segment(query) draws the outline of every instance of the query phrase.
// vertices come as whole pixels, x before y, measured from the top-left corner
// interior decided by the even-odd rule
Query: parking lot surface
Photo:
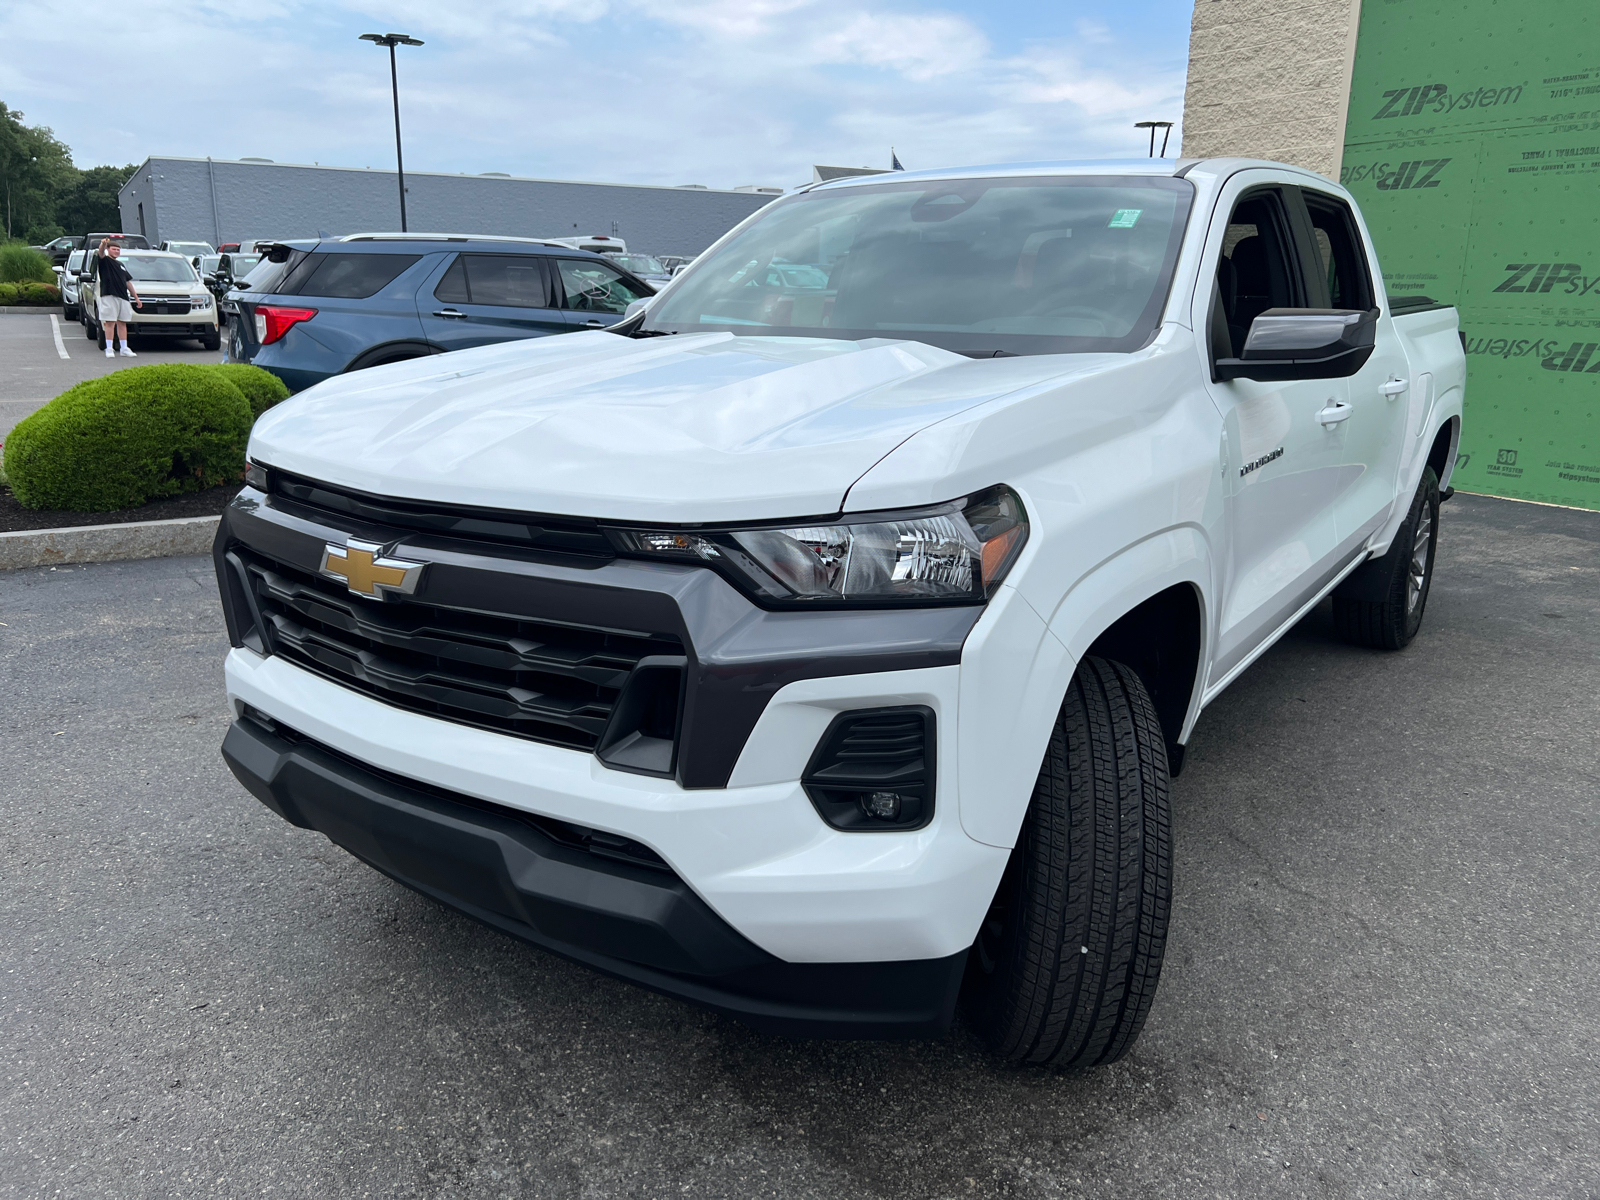
[[[1144,1038],[1120,1065],[1080,1075],[998,1067],[961,1024],[941,1043],[884,1044],[785,1042],[594,974],[486,930],[366,868],[316,834],[287,826],[239,788],[221,763],[225,637],[208,561],[177,559],[0,574],[0,929],[0,1196],[992,1197],[1600,1197],[1600,739],[1600,515],[1460,495],[1444,507],[1436,582],[1421,636],[1397,656],[1336,643],[1326,608],[1315,612],[1206,711],[1175,789],[1176,901],[1166,970]]]
[[[77,382],[130,366],[158,362],[220,362],[222,351],[204,351],[198,340],[135,338],[132,343],[137,359],[107,359],[94,341],[87,340],[82,324],[64,320],[59,309],[33,314],[0,314],[0,440],[23,418]]]

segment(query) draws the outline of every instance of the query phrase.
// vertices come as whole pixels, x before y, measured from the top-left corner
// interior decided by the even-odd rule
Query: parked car
[[[1025,165],[838,180],[780,198],[735,228],[632,319],[605,332],[472,350],[323,383],[263,415],[250,438],[246,488],[223,516],[214,554],[229,630],[227,763],[263,803],[396,879],[535,945],[783,1034],[896,1037],[942,1033],[962,999],[972,1027],[1003,1059],[1075,1067],[1116,1061],[1139,1037],[1162,969],[1175,857],[1168,787],[1204,708],[1325,597],[1337,633],[1360,647],[1401,649],[1422,624],[1462,415],[1465,363],[1455,309],[1416,297],[1392,298],[1350,193],[1312,171],[1253,160]],[[1314,714],[1307,771],[1360,750]],[[286,295],[269,329],[316,332],[319,301]],[[404,263],[337,265],[342,246],[324,259],[343,278],[400,278]],[[1396,671],[1353,657],[1340,670]]]
[[[159,250],[182,254],[191,259],[216,253],[210,243],[197,241],[164,241],[159,244]]]
[[[442,352],[614,324],[633,301],[653,294],[653,289],[603,256],[530,240],[456,235],[357,234],[325,241],[280,243],[225,302],[230,309],[229,361],[250,362],[277,373],[291,390],[300,390],[340,373]]]
[[[89,254],[96,252],[102,240],[110,239],[120,244],[124,250],[133,249],[149,250],[151,246],[143,235],[126,234],[119,232],[88,232],[81,240],[81,247]]]
[[[669,275],[674,275],[681,268],[686,266],[693,261],[695,256],[667,255],[657,256],[658,260]]]
[[[62,297],[64,318],[68,320],[78,320],[80,313],[79,300],[80,274],[85,255],[82,249],[71,251],[62,265],[52,268],[58,274],[58,284]]]
[[[119,261],[128,270],[142,303],[134,308],[134,319],[128,323],[128,339],[151,337],[198,339],[206,350],[220,349],[221,341],[216,303],[211,293],[205,288],[188,259],[180,254],[158,251],[123,251]],[[98,250],[87,256],[79,294],[88,337],[105,349],[105,332],[97,317],[98,283]]]
[[[653,256],[636,253],[617,253],[606,251],[605,256],[636,277],[650,284],[657,290],[671,280],[671,273],[660,260]]]
[[[246,277],[261,260],[261,256],[252,254],[225,253],[201,256],[192,261],[202,280],[217,301],[220,319],[225,323],[230,312],[226,298],[230,290]]]
[[[614,235],[598,234],[576,237],[563,237],[540,239],[549,244],[596,253],[625,253],[627,249],[625,239]]]
[[[62,266],[73,251],[82,249],[83,239],[81,235],[68,235],[55,239],[43,246],[35,248],[49,257],[52,266]]]

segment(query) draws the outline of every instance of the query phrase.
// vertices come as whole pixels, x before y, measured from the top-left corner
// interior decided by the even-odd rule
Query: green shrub
[[[289,397],[290,393],[287,387],[279,377],[264,369],[243,363],[210,364],[206,369],[216,372],[231,383],[242,393],[249,404],[253,417],[259,418],[266,410]]]
[[[55,279],[48,257],[26,245],[12,244],[0,247],[0,282],[22,282],[27,281],[50,282]]]
[[[13,305],[17,303],[18,289],[16,284],[0,282],[0,305]]]
[[[25,282],[13,285],[17,290],[17,302],[26,305],[56,305],[61,303],[60,287],[50,284],[35,282]]]
[[[97,512],[132,507],[160,498],[197,491],[241,477],[252,418],[250,406],[239,389],[212,368],[196,364],[161,364],[131,368],[79,383],[19,423],[4,441],[4,468],[18,501],[29,508]]]

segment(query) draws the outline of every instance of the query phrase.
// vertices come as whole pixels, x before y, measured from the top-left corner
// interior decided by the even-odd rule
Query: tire
[[[204,350],[209,351],[215,351],[220,349],[221,345],[220,331],[217,333],[200,339]]]
[[[1408,645],[1420,628],[1430,588],[1438,537],[1440,500],[1437,476],[1431,467],[1426,467],[1408,513],[1386,554],[1362,565],[1333,594],[1333,614],[1336,632],[1343,640],[1357,646],[1395,651]]]
[[[1057,718],[1019,839],[971,954],[963,996],[973,1027],[999,1057],[1017,1063],[1081,1069],[1113,1062],[1127,1053],[1142,1031],[1159,980],[1168,926],[1171,888],[1171,848],[1168,765],[1163,732],[1142,680],[1125,665],[1091,657],[1080,664]]]
[[[85,335],[88,340],[94,341],[97,337],[97,324],[91,319],[86,318],[84,322]]]

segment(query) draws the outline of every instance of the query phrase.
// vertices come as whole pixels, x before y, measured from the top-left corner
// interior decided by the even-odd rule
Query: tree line
[[[81,234],[90,230],[121,230],[121,219],[117,199],[118,190],[135,172],[137,165],[78,168],[73,164],[70,150],[48,127],[24,125],[25,114],[0,103],[0,228],[0,242],[23,241],[37,246],[65,234]]]

